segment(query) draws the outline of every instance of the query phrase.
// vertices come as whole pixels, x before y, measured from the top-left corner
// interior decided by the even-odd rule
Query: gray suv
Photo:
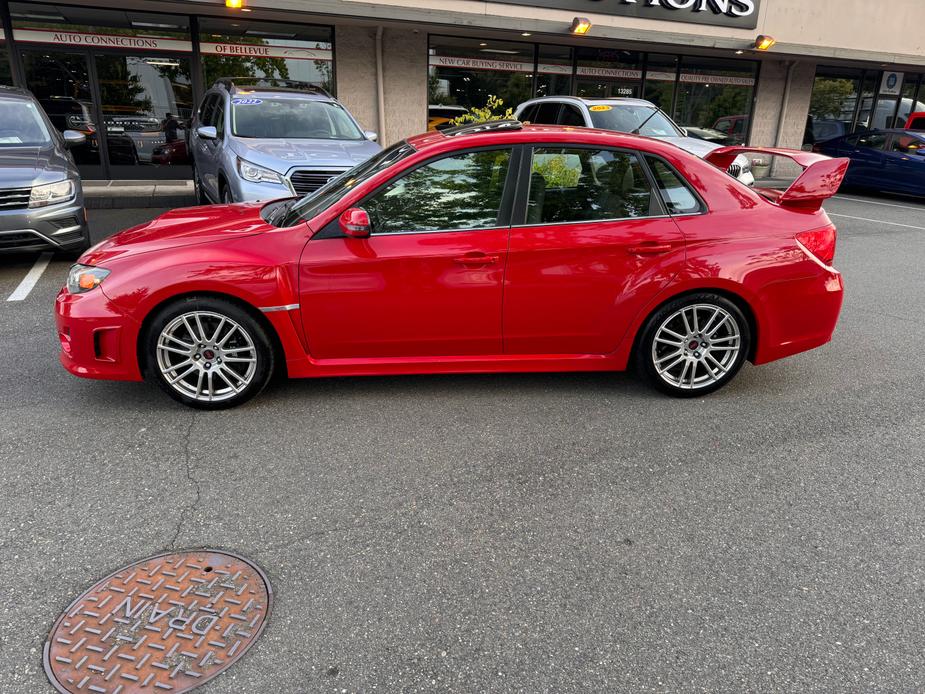
[[[646,100],[630,98],[587,98],[586,97],[542,97],[522,103],[516,110],[515,117],[519,120],[536,124],[553,124],[595,128],[637,134],[667,141],[701,158],[721,145],[698,138],[689,137],[687,131],[677,125],[656,105]],[[754,185],[755,181],[748,158],[740,154],[729,168],[728,173],[748,186]]]
[[[195,118],[190,139],[197,195],[201,204],[269,200],[314,192],[328,181],[380,151],[376,133],[363,131],[352,115],[325,90],[308,84],[284,80],[227,78],[218,81],[206,94]]]
[[[84,207],[80,175],[68,148],[85,142],[84,133],[68,130],[60,133],[53,126],[37,100],[30,92],[17,88],[0,86],[0,253],[46,250],[65,251],[79,255],[91,245]]]

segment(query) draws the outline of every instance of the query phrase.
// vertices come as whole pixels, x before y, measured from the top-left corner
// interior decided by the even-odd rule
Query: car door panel
[[[321,359],[358,359],[501,355],[502,288],[507,254],[511,197],[513,185],[512,147],[496,147],[439,157],[403,173],[359,203],[370,215],[374,232],[369,238],[317,238],[308,242],[300,267],[300,292],[304,326],[312,356]],[[433,223],[439,228],[422,230],[420,226]],[[446,229],[450,225],[469,228]]]
[[[506,354],[607,354],[615,351],[636,313],[668,283],[685,257],[684,239],[677,225],[664,211],[635,154],[618,150],[585,151],[571,147],[559,149],[537,147],[530,168],[522,168],[521,179],[529,173],[529,184],[521,185],[523,224],[512,226],[504,291],[504,349]],[[562,222],[571,217],[615,217]]]

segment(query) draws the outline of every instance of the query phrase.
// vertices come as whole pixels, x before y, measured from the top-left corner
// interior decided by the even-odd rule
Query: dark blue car
[[[833,139],[816,145],[815,150],[832,157],[847,157],[852,161],[842,187],[854,187],[925,196],[925,133],[896,129],[867,131]]]

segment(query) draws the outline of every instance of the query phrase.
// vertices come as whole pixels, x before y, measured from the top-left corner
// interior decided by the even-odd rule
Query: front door
[[[634,315],[672,278],[665,268],[684,257],[684,239],[676,224],[666,213],[658,193],[654,191],[639,156],[633,152],[593,147],[541,146],[533,149],[526,209],[514,213],[525,223],[512,226],[504,298],[504,351],[509,354],[607,354],[616,350]],[[700,204],[681,183],[666,181],[672,204],[689,206]],[[665,178],[676,175],[662,163]]]
[[[307,243],[300,266],[301,309],[311,355],[321,359],[499,355],[502,349],[501,330],[502,288],[507,252],[512,148],[506,147],[459,152],[432,160],[407,172],[368,196],[359,205],[369,213],[373,234],[368,238],[315,238]]]

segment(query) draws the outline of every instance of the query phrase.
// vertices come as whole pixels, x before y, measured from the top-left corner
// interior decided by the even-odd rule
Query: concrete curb
[[[86,209],[168,208],[192,206],[198,204],[191,181],[85,181],[83,185]]]

